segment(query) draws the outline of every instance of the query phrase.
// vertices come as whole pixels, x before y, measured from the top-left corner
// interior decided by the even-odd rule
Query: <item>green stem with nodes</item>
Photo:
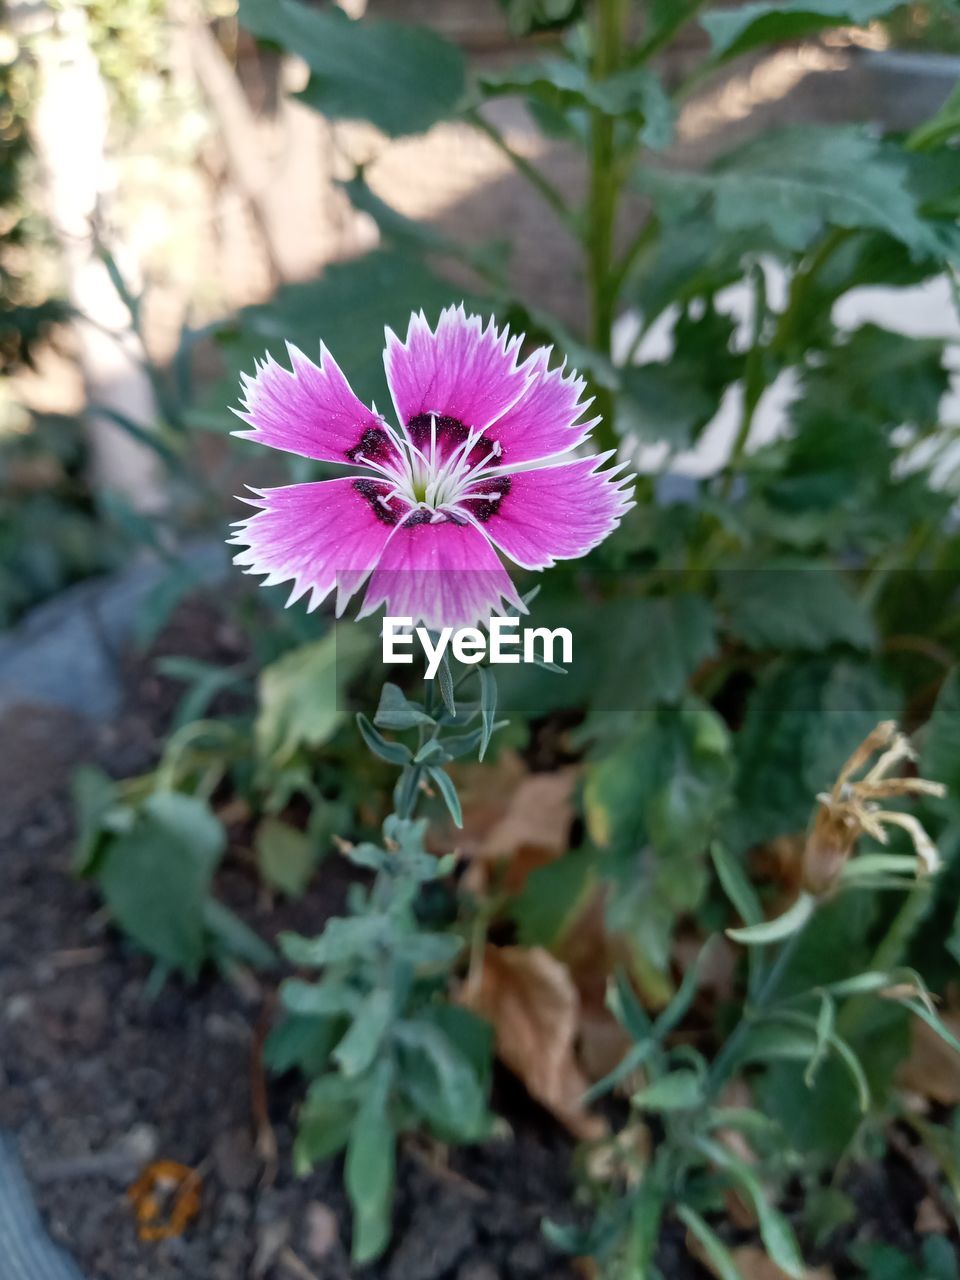
[[[590,340],[595,349],[608,359],[611,354],[617,287],[614,263],[614,236],[621,177],[618,171],[615,131],[616,120],[596,107],[592,112],[590,134],[590,178],[587,208],[587,272],[590,301]],[[597,0],[592,71],[593,80],[603,81],[620,69],[624,36],[625,0]],[[597,431],[598,441],[605,448],[615,448],[617,439],[613,424],[614,396],[609,388],[598,387],[595,402],[603,420]]]
[[[766,1011],[774,1001],[794,955],[799,940],[805,929],[801,928],[787,938],[769,970],[751,1007],[745,1010],[735,1029],[727,1039],[711,1066],[705,1088],[705,1094],[710,1098],[716,1097],[735,1070],[737,1059],[744,1042],[758,1015]]]

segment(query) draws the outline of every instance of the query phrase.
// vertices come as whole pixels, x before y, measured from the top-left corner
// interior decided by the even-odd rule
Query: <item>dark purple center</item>
[[[403,507],[394,500],[387,499],[386,495],[390,490],[390,486],[380,481],[364,478],[358,478],[353,481],[353,487],[367,502],[377,519],[388,525],[395,525],[398,521]]]
[[[346,451],[345,455],[349,461],[362,465],[364,461],[383,463],[388,462],[396,456],[396,448],[387,431],[380,427],[369,426],[363,432],[356,445]]]
[[[446,415],[422,413],[412,418],[406,426],[411,440],[429,459],[432,439],[432,419],[436,420],[437,455],[442,460],[450,456],[469,436],[470,428],[456,418]],[[470,449],[467,460],[469,466],[475,466],[484,461],[494,446],[494,440],[483,437]],[[499,465],[502,459],[502,453],[495,460],[491,460],[492,465]]]
[[[486,477],[478,481],[478,486],[483,493],[491,496],[480,499],[469,500],[463,504],[480,523],[485,523],[500,510],[503,500],[510,491],[511,481],[509,476],[503,476]]]

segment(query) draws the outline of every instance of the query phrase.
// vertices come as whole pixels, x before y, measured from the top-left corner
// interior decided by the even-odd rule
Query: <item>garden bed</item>
[[[293,1078],[269,1083],[269,1128],[259,1101],[264,1083],[257,1052],[273,1006],[272,982],[229,982],[213,973],[191,988],[174,979],[153,993],[150,961],[134,953],[109,926],[93,889],[71,874],[72,817],[68,786],[72,766],[95,759],[118,777],[147,768],[175,696],[143,660],[130,671],[127,703],[121,715],[96,729],[66,712],[24,707],[17,712],[23,750],[3,781],[6,810],[0,841],[0,1022],[3,1042],[0,1129],[14,1137],[51,1236],[65,1246],[91,1280],[235,1280],[241,1277],[338,1277],[350,1274],[348,1213],[336,1161],[297,1182],[291,1171],[291,1112],[300,1090]],[[526,1280],[575,1274],[540,1235],[544,1215],[570,1215],[572,1141],[507,1079],[499,1081],[500,1107],[512,1130],[473,1150],[444,1152],[410,1144],[402,1157],[394,1246],[384,1263],[361,1273],[398,1280]],[[317,930],[327,916],[341,908],[350,868],[334,855],[324,865],[307,896],[291,906],[270,901],[240,856],[227,858],[217,892],[263,937],[272,939],[280,929]],[[182,1237],[158,1242],[141,1242],[127,1189],[145,1165],[159,1159],[176,1160],[202,1173],[201,1212]],[[235,656],[206,609],[183,608],[159,649],[210,658]],[[258,1123],[261,1143],[276,1139],[276,1160],[257,1155]],[[22,786],[28,778],[44,778],[44,786]]]

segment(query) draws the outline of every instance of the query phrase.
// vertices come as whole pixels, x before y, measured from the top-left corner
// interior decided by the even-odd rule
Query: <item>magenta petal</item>
[[[524,392],[529,374],[517,366],[517,356],[522,339],[499,333],[491,319],[484,329],[481,317],[466,315],[463,306],[443,310],[435,332],[431,330],[422,312],[410,318],[405,344],[389,329],[384,359],[389,386],[400,423],[405,428],[433,414],[470,429],[479,430],[500,418]]]
[[[409,509],[400,499],[386,497],[392,487],[386,482],[367,478],[350,477],[255,491],[259,497],[245,500],[262,510],[238,524],[229,542],[245,549],[235,556],[235,564],[246,566],[249,573],[268,575],[263,586],[294,580],[288,605],[310,592],[309,610],[316,608],[336,586],[338,613],[375,567],[390,536]]]
[[[497,420],[486,433],[485,441],[495,441],[502,447],[499,456],[502,465],[510,466],[568,452],[584,441],[598,419],[586,422],[580,421],[592,401],[582,399],[587,383],[573,371],[566,372],[563,366],[549,370],[550,348],[540,348],[521,367],[528,374],[530,381],[522,397]]]
[[[385,604],[388,616],[408,617],[432,630],[487,623],[493,614],[502,612],[502,600],[519,611],[526,612],[511,580],[485,536],[473,524],[421,519],[419,512],[394,532],[370,581],[359,617],[365,617]]]
[[[256,376],[243,375],[243,411],[237,415],[253,429],[235,434],[278,449],[321,461],[359,465],[372,462],[393,466],[399,458],[397,448],[382,419],[358,399],[330,353],[321,345],[321,362],[319,366],[291,344],[287,344],[293,370],[288,371],[268,354],[257,366]]]
[[[509,557],[524,568],[539,569],[551,566],[556,560],[582,557],[603,540],[617,525],[632,503],[633,476],[624,476],[620,467],[601,471],[596,468],[610,455],[589,457],[514,473],[492,473],[472,486],[473,500],[461,500],[462,507],[478,520],[487,536]]]

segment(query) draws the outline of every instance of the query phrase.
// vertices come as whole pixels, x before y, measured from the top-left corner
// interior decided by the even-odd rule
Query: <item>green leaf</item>
[[[732,569],[721,574],[720,601],[731,631],[753,649],[821,651],[834,644],[845,644],[862,649],[870,649],[875,639],[871,621],[841,575],[827,566],[800,562],[779,564],[772,562],[763,569]]]
[[[784,913],[772,920],[739,928],[726,929],[727,936],[736,941],[749,946],[765,946],[780,942],[796,933],[806,925],[816,909],[816,900],[812,895],[801,892],[792,906]]]
[[[438,789],[455,824],[459,829],[463,824],[462,810],[455,785],[449,775],[442,769],[429,765],[427,772]]]
[[[551,31],[564,28],[583,16],[584,0],[499,0],[500,6],[507,16],[510,33],[517,35],[525,35],[535,32]]]
[[[396,1162],[396,1138],[388,1106],[391,1075],[385,1065],[366,1084],[366,1092],[350,1130],[344,1174],[346,1188],[353,1210],[352,1260],[357,1266],[372,1261],[382,1253],[390,1238]]]
[[[643,441],[651,443],[666,442],[675,450],[689,447],[718,412],[726,389],[742,375],[745,360],[731,349],[735,326],[731,316],[717,311],[711,299],[701,314],[694,317],[688,312],[681,314],[673,329],[674,349],[669,360],[627,366],[621,371],[622,397],[618,407],[616,425],[619,434],[634,433]]]
[[[691,1207],[682,1204],[677,1206],[677,1215],[684,1224],[701,1245],[712,1269],[720,1280],[744,1280],[730,1251],[704,1219]]]
[[[803,1080],[808,1087],[813,1087],[818,1070],[829,1052],[834,1032],[835,1018],[835,1003],[825,991],[821,996],[815,1031],[816,1037],[815,1053],[808,1064]]]
[[[482,734],[479,750],[479,761],[483,760],[494,729],[497,703],[497,683],[493,673],[487,666],[478,666],[477,671],[480,684],[480,704],[482,723]]]
[[[947,788],[947,797],[936,803],[955,813],[960,807],[960,670],[953,668],[941,686],[932,714],[924,731],[919,763],[920,776],[943,783]]]
[[[697,908],[708,885],[707,850],[732,795],[733,769],[727,731],[713,711],[692,699],[678,708],[666,707],[641,715],[632,734],[608,755],[588,765],[584,789],[584,811],[589,834],[596,845],[610,851],[604,871],[617,887],[609,896],[607,911],[607,927],[631,940],[648,963],[662,971],[668,966],[670,934],[677,917]]]
[[[711,1161],[729,1174],[746,1193],[756,1213],[763,1245],[775,1264],[794,1280],[804,1280],[806,1269],[793,1231],[787,1219],[769,1204],[759,1179],[748,1164],[733,1155],[723,1146],[708,1140],[701,1140],[698,1144]]]
[[[717,61],[736,56],[760,45],[797,39],[836,25],[864,25],[898,7],[900,0],[788,0],[776,3],[762,2],[745,4],[736,8],[708,11],[698,19],[710,37],[713,59]]]
[[[297,1136],[294,1147],[294,1168],[299,1177],[306,1175],[315,1164],[334,1155],[351,1140],[362,1098],[362,1083],[345,1079],[336,1075],[329,1075],[313,1081],[300,1111]]]
[[[170,725],[171,733],[184,726],[203,718],[210,704],[219,693],[244,681],[247,675],[242,667],[224,667],[182,656],[173,656],[157,659],[156,669],[165,676],[188,683],[189,687],[179,704]]]
[[[413,757],[411,751],[406,745],[389,741],[373,727],[367,717],[362,713],[357,713],[356,721],[364,742],[373,754],[391,764],[402,766],[410,762]]]
[[[934,116],[914,130],[909,137],[908,144],[915,150],[924,150],[939,146],[954,139],[960,132],[960,83],[958,83]]]
[[[204,924],[210,937],[209,948],[215,959],[240,960],[258,969],[270,969],[276,966],[277,958],[271,947],[252,929],[232,911],[216,899],[209,896],[204,904],[203,913]]]
[[[746,925],[753,926],[758,924],[764,919],[761,903],[754,887],[747,877],[742,862],[734,857],[726,846],[720,841],[712,841],[710,848],[711,857],[722,887],[727,897]]]
[[[475,1141],[480,1138],[489,1126],[484,1088],[472,1064],[442,1030],[433,1022],[419,1020],[400,1022],[396,1028],[396,1037],[403,1050],[402,1087],[418,1112],[425,1117],[441,1140]]]
[[[100,769],[94,766],[80,766],[75,772],[71,780],[71,792],[76,818],[77,836],[72,865],[74,872],[81,875],[90,873],[94,868],[106,837],[105,820],[117,804],[118,791],[115,782]],[[130,822],[134,816],[130,813]]]
[[[457,719],[457,712],[453,680],[448,657],[445,650],[440,660],[436,677],[444,706],[451,719]]]
[[[910,189],[907,163],[861,126],[808,126],[769,131],[721,158],[708,173],[685,173],[646,169],[637,181],[658,201],[661,218],[686,217],[705,202],[721,231],[732,234],[750,230],[770,235],[784,250],[804,251],[826,227],[882,230],[904,243],[915,257],[942,257],[944,246],[937,228],[920,215],[917,198]]]
[[[465,89],[465,60],[458,48],[426,28],[390,22],[353,22],[336,9],[321,11],[292,0],[241,0],[238,17],[242,25],[258,37],[276,43],[305,60],[312,73],[309,84],[297,97],[331,119],[366,119],[393,137],[422,132],[452,113]]]
[[[869,323],[860,326],[827,350],[822,360],[804,375],[800,401],[801,419],[815,406],[825,405],[852,417],[868,417],[880,423],[898,426],[906,424],[928,429],[939,423],[941,403],[950,386],[950,374],[945,363],[945,344],[943,340],[926,337],[912,337]]]
[[[280,996],[283,1006],[293,1014],[302,1016],[327,1018],[345,1015],[353,1016],[357,1011],[361,996],[354,990],[341,982],[329,979],[313,983],[297,979],[287,979],[280,988]]]
[[[389,935],[390,923],[386,917],[379,915],[370,916],[336,917],[329,919],[318,937],[310,939],[289,933],[280,934],[278,941],[284,955],[295,965],[320,968],[339,961],[344,962],[369,955],[371,949],[383,944]]]
[[[274,817],[265,817],[258,826],[255,837],[255,846],[259,871],[268,884],[293,897],[298,897],[304,892],[316,866],[315,850],[312,842],[305,833]]]
[[[373,1064],[394,1018],[394,1001],[392,992],[385,989],[374,989],[356,1008],[351,1026],[331,1054],[345,1076],[354,1077],[363,1074]]]
[[[656,1112],[671,1112],[695,1109],[703,1103],[704,1096],[700,1077],[695,1071],[684,1069],[679,1069],[671,1072],[633,1094],[631,1099],[632,1105],[641,1110]]]
[[[597,885],[597,859],[580,851],[568,853],[543,867],[536,868],[527,878],[523,887],[510,904],[510,912],[518,927],[518,937],[521,945],[550,947],[558,941],[577,917]]]
[[[374,720],[376,727],[397,731],[401,731],[418,726],[431,726],[435,723],[432,717],[426,714],[419,705],[410,701],[399,687],[388,682],[383,687]]]
[[[643,715],[632,735],[611,753],[588,767],[584,793],[585,815],[592,840],[600,846],[627,850],[650,840],[665,857],[703,850],[732,779],[727,732],[719,718],[707,706],[691,701],[678,708],[664,708]]]
[[[156,793],[148,798],[130,831],[115,838],[103,856],[97,879],[117,925],[158,960],[195,978],[205,956],[205,907],[213,873],[227,843],[222,826],[203,800],[176,793]]]
[[[346,716],[340,690],[369,653],[370,639],[357,629],[340,628],[317,641],[289,652],[262,670],[258,684],[259,709],[254,729],[258,757],[282,767],[302,747],[316,747],[329,741]]]
[[[270,1070],[279,1074],[297,1068],[308,1078],[315,1078],[327,1065],[330,1053],[340,1033],[335,1019],[292,1015],[283,1018],[270,1032],[264,1044],[263,1059]],[[301,1128],[306,1114],[301,1110]]]
[[[652,1021],[638,998],[632,984],[624,973],[618,972],[608,987],[606,1004],[610,1010],[636,1043],[640,1043],[652,1035],[653,1029]]]
[[[597,112],[612,118],[629,122],[638,128],[641,140],[652,149],[663,149],[672,141],[675,110],[659,79],[649,68],[640,66],[626,68],[610,76],[598,79],[593,77],[586,66],[571,59],[548,57],[533,65],[480,75],[480,86],[487,96],[522,94],[554,112],[564,113],[574,110]]]

